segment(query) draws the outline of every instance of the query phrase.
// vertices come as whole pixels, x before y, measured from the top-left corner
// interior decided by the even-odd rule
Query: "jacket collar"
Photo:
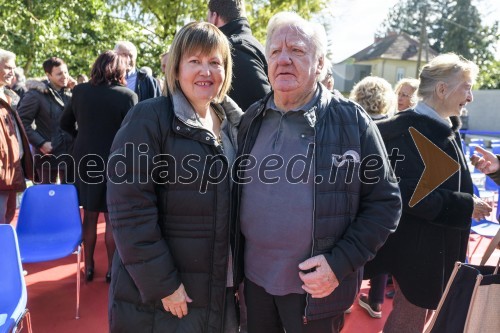
[[[185,96],[181,91],[178,91],[172,95],[173,108],[176,116],[178,118],[183,122],[192,127],[203,128],[199,123],[196,116],[195,111]],[[219,116],[223,119],[222,124],[226,121],[233,126],[238,126],[243,112],[238,106],[230,97],[226,96],[221,104],[213,103],[211,105]]]
[[[249,22],[248,21],[245,17],[241,17],[227,23],[221,27],[219,29],[228,37],[235,35],[249,34],[250,35],[252,34]]]
[[[425,115],[451,127],[451,122],[449,118],[442,118],[436,111],[423,101],[419,101],[415,107],[414,111],[417,113]]]
[[[47,84],[46,82],[48,94],[50,94],[53,98],[60,106],[64,107],[65,105],[63,98],[63,97],[65,90],[65,89],[58,91],[55,89],[53,87],[48,81]]]
[[[8,104],[13,108],[15,108],[17,105],[20,99],[20,97],[13,91],[11,89],[5,88],[4,91],[5,96],[6,94]],[[3,102],[3,99],[2,100]]]
[[[29,80],[26,82],[26,86],[28,90],[34,90],[38,91],[43,94],[47,94],[53,97],[53,98],[60,106],[64,107],[65,105],[65,98],[69,96],[64,95],[68,93],[69,89],[66,88],[62,90],[64,94],[61,94],[54,89],[53,89],[48,80],[39,81],[37,80]]]
[[[431,132],[438,138],[451,140],[454,139],[456,134],[461,126],[460,118],[455,116],[450,117],[451,127],[441,121],[439,121],[426,115],[417,113],[412,109],[403,112],[399,112],[391,118],[379,121],[377,125],[383,134],[384,139],[391,139],[399,136],[402,131],[408,131],[409,127],[414,127],[418,124],[428,127]]]
[[[324,116],[327,110],[328,106],[334,98],[338,100],[339,96],[335,96],[330,92],[322,85],[318,83],[318,89],[320,89],[319,95],[320,94],[318,102],[308,110],[304,112],[304,116],[311,127],[314,127]],[[274,96],[274,91],[269,92],[260,102],[259,108],[256,113],[255,117],[261,116],[266,109],[266,105],[268,105],[270,98]]]

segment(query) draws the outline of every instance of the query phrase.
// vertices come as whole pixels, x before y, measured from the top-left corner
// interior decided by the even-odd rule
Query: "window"
[[[397,68],[396,73],[396,82],[397,82],[404,78],[405,76],[405,70],[406,69],[398,67],[400,68]]]

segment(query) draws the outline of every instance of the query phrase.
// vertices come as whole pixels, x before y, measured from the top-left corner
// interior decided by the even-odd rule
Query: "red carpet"
[[[95,256],[96,269],[94,281],[86,284],[82,276],[80,307],[80,319],[75,320],[76,284],[75,272],[76,268],[76,255],[52,262],[33,264],[25,264],[24,268],[29,272],[26,278],[28,289],[28,307],[31,313],[33,332],[38,333],[103,333],[108,332],[107,323],[107,313],[108,285],[105,281],[106,267],[106,261],[104,241],[104,223],[102,220],[98,226],[98,239]],[[355,302],[351,313],[346,315],[346,323],[342,333],[376,333],[381,331],[392,306],[392,301],[386,298],[383,308],[383,319],[373,319]],[[478,263],[484,250],[490,241],[484,240],[472,258],[472,263]],[[476,245],[478,237],[474,234],[471,238],[472,248]],[[363,284],[362,292],[367,292],[367,285],[366,280]],[[493,256],[498,259],[499,251],[494,252]]]

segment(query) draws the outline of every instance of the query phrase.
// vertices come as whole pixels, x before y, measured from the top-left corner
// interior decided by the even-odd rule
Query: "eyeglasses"
[[[398,97],[409,98],[412,96],[408,94],[403,92],[399,92],[398,95]]]

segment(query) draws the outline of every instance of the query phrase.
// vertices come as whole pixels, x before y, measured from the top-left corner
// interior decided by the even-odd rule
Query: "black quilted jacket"
[[[324,299],[314,299],[308,296],[308,304],[304,310],[305,319],[312,320],[334,316],[342,313],[351,306],[358,292],[362,276],[362,268],[366,262],[372,258],[388,237],[396,228],[401,212],[401,201],[398,187],[393,177],[382,140],[376,126],[360,106],[342,97],[335,96],[323,89],[318,106],[309,116],[310,123],[315,129],[315,161],[312,171],[316,180],[314,195],[314,232],[312,257],[323,253],[340,283],[339,287],[331,294]],[[263,100],[251,106],[245,113],[242,119],[238,136],[239,155],[250,153],[262,122],[264,106],[270,95]],[[237,213],[239,200],[236,198],[234,211],[236,215],[236,260],[237,282],[243,278],[243,257],[244,239],[240,233]],[[366,169],[361,162],[371,155],[380,157],[381,164],[378,169],[367,173],[369,177],[378,177],[379,181],[371,182],[359,175]],[[333,163],[350,151],[351,155],[359,155],[355,163]],[[241,193],[241,186],[235,186],[235,196],[238,198]],[[245,175],[236,172],[235,175]]]
[[[204,332],[211,333],[222,332],[224,305],[228,267],[230,186],[228,177],[216,181],[216,175],[228,168],[228,164],[214,138],[209,132],[178,117],[178,110],[174,111],[170,98],[161,97],[141,102],[129,111],[113,142],[109,163],[109,176],[107,188],[107,203],[117,249],[114,259],[109,301],[110,332]],[[182,283],[193,302],[188,304],[189,315],[180,320],[164,310],[160,299],[172,294],[178,287]],[[221,105],[213,105],[229,119],[229,139],[235,143],[237,126],[242,112],[238,109],[223,112]],[[209,176],[212,181],[206,183]]]

